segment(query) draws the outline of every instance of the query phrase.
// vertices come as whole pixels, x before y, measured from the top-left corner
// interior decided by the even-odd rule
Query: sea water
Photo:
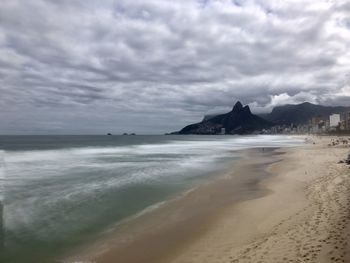
[[[0,211],[2,215],[0,234],[0,249],[2,259],[9,263],[53,262],[62,255],[82,244],[92,241],[99,234],[117,223],[151,207],[218,175],[234,163],[238,157],[237,150],[259,147],[287,147],[301,145],[304,139],[287,136],[172,136],[0,136]]]

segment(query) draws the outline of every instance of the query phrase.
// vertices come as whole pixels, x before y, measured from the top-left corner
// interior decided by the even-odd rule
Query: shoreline
[[[330,147],[329,142],[333,137],[308,137],[309,143],[301,147],[281,148],[265,152],[255,149],[245,151],[244,157],[234,169],[223,178],[218,178],[208,184],[202,185],[185,195],[170,201],[165,205],[147,214],[141,216],[118,229],[118,233],[113,233],[110,238],[72,258],[84,262],[108,263],[113,262],[134,263],[138,262],[171,263],[203,263],[240,262],[268,263],[287,262],[349,262],[350,240],[350,174],[348,166],[337,163],[348,155],[349,148],[341,146]]]
[[[259,182],[265,178],[271,176],[266,170],[270,164],[281,160],[280,148],[265,148],[265,150],[257,148],[240,151],[241,158],[228,172],[190,190],[173,199],[167,201],[152,211],[144,213],[121,224],[109,234],[90,246],[84,247],[76,254],[67,258],[64,262],[75,262],[75,261],[104,263],[115,262],[116,258],[124,263],[143,262],[167,262],[176,256],[183,248],[197,239],[216,221],[218,216],[229,206],[247,200],[258,198],[267,194],[269,190],[259,187]]]

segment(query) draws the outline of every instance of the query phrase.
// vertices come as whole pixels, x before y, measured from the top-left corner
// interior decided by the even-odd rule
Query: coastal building
[[[309,122],[309,131],[312,133],[316,134],[323,133],[327,131],[327,118],[322,116],[318,116],[311,118]]]
[[[305,134],[309,133],[309,129],[308,125],[298,125],[297,128],[297,133],[300,134]]]
[[[329,116],[330,126],[330,128],[334,128],[338,127],[338,126],[340,122],[340,114],[333,114]]]
[[[343,124],[341,125],[345,128],[343,129],[349,131],[350,129],[350,111],[346,111],[348,112],[343,112],[340,117]]]
[[[345,121],[341,120],[339,123],[339,127],[338,125],[340,131],[344,131],[345,129]]]
[[[325,126],[326,131],[329,131],[330,127],[330,123],[329,118],[328,118],[325,123],[326,127]]]

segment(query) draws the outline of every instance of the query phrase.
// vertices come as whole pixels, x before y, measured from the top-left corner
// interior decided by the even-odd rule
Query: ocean
[[[260,147],[293,147],[303,144],[303,139],[299,137],[258,135],[254,136],[179,136],[175,135],[163,136],[148,135],[150,136],[0,136],[0,210],[2,214],[2,226],[0,230],[0,250],[5,263],[43,263],[56,262],[63,255],[83,244],[91,242],[100,234],[121,222],[198,185],[221,175],[239,160],[238,150]]]

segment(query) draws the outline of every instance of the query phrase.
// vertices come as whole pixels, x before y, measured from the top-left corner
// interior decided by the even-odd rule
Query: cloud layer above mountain
[[[157,0],[75,0],[71,1],[39,0],[3,0],[0,6],[0,133],[96,133],[134,131],[141,133],[154,133],[176,130],[188,123],[199,120],[203,114],[228,110],[237,99],[250,104],[255,111],[267,111],[276,105],[308,101],[316,103],[348,105],[350,101],[350,1],[294,0],[179,0],[175,1]]]

